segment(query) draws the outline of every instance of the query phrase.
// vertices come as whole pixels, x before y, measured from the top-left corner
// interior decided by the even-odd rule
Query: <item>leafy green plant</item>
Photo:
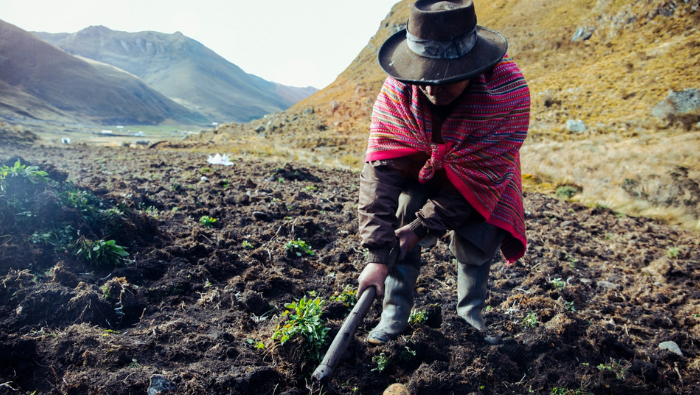
[[[231,185],[229,180],[225,179],[224,179],[218,183],[223,188],[229,188],[230,186]]]
[[[242,246],[246,249],[254,249],[254,247],[249,241],[245,240],[242,242]]]
[[[200,169],[200,172],[203,173],[209,173],[211,172],[211,168],[207,167],[204,167]]]
[[[523,320],[522,325],[524,327],[534,327],[538,325],[539,323],[538,318],[535,312],[529,312]]]
[[[620,363],[611,359],[609,363],[604,364],[600,364],[597,366],[598,370],[603,371],[607,370],[613,372],[616,376],[617,380],[618,379],[624,380],[628,369],[628,364],[624,366]]]
[[[208,216],[202,216],[199,221],[204,227],[208,228],[212,228],[216,225],[214,224],[218,221],[216,219]]]
[[[295,302],[285,304],[286,311],[282,315],[287,317],[286,321],[283,326],[278,325],[272,337],[273,341],[279,339],[280,343],[283,344],[293,337],[298,336],[302,338],[305,344],[305,349],[309,356],[319,362],[322,358],[322,350],[327,342],[327,334],[330,328],[326,327],[324,322],[321,317],[322,309],[325,301],[317,297],[311,300],[305,296]]]
[[[567,283],[562,279],[557,277],[549,281],[552,284],[557,288],[561,288],[560,289],[565,287]]]
[[[317,186],[309,185],[311,186],[306,186],[304,189],[304,190],[309,191],[314,191],[318,190],[318,187]]]
[[[330,299],[334,301],[342,303],[350,309],[354,307],[358,300],[357,295],[357,289],[351,285],[345,285],[345,286],[342,292],[336,292]]]
[[[5,192],[6,188],[6,178],[11,177],[24,177],[25,181],[29,181],[34,184],[43,183],[47,183],[49,180],[47,172],[40,170],[38,166],[30,166],[22,165],[19,158],[12,167],[4,165],[0,167],[0,192]]]
[[[27,241],[35,244],[42,243],[45,245],[52,246],[56,249],[66,248],[72,241],[74,232],[72,225],[63,225],[50,230],[42,231],[37,231],[27,238]]]
[[[314,256],[314,253],[310,245],[308,245],[304,240],[299,239],[296,241],[290,241],[286,243],[284,247],[286,250],[294,252],[297,256],[301,257],[304,253],[311,256]]]
[[[115,240],[99,240],[93,241],[82,237],[74,243],[75,255],[80,259],[88,263],[99,265],[117,266],[125,263],[129,254],[124,247],[117,245]]]
[[[386,357],[384,353],[380,353],[379,355],[374,355],[372,358],[372,362],[377,364],[377,367],[370,370],[373,371],[381,372],[383,371],[387,368],[390,362],[388,358]]]
[[[428,316],[426,311],[424,310],[412,310],[409,316],[409,324],[424,324],[427,322]]]
[[[149,207],[141,208],[141,210],[152,217],[157,220],[159,216],[159,212],[157,208],[154,206],[147,206]]]
[[[556,387],[551,390],[551,395],[592,395],[592,393],[580,388],[578,389],[558,388]]]

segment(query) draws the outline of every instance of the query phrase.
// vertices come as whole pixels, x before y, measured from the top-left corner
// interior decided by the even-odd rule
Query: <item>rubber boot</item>
[[[457,312],[459,316],[463,318],[473,327],[482,333],[485,342],[489,344],[498,344],[501,340],[493,335],[489,334],[483,318],[482,311],[486,301],[489,274],[491,262],[490,260],[478,266],[461,263],[458,264],[458,295]]]
[[[385,281],[385,293],[383,303],[383,310],[379,324],[372,330],[368,336],[367,341],[372,344],[378,345],[397,338],[408,326],[408,321],[413,304],[413,293],[420,269],[420,260],[421,248],[417,246],[414,250],[410,251],[402,261],[396,263],[389,273]]]

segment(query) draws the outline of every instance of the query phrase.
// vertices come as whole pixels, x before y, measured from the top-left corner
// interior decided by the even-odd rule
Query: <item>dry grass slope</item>
[[[530,136],[522,151],[523,171],[531,188],[553,190],[562,185],[574,184],[582,190],[572,199],[591,204],[598,203],[633,215],[644,214],[699,230],[700,209],[697,182],[700,178],[700,114],[692,114],[681,119],[658,119],[651,115],[653,107],[668,96],[668,92],[700,87],[700,5],[698,0],[512,0],[492,1],[474,0],[480,24],[501,31],[509,40],[509,53],[519,64],[530,84],[533,99]],[[367,46],[334,83],[287,110],[244,125],[222,125],[217,132],[200,137],[232,149],[242,143],[250,147],[261,145],[274,156],[304,158],[312,162],[357,168],[362,162],[373,102],[385,77],[376,62],[376,54],[382,42],[406,22],[412,1],[404,0],[395,5]],[[586,133],[572,133],[566,129],[566,120],[583,120],[587,127]],[[570,42],[577,28],[595,29],[589,40]]]

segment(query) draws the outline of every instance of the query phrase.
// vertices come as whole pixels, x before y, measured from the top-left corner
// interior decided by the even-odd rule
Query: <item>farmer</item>
[[[368,343],[381,344],[395,338],[406,329],[413,302],[413,292],[421,265],[421,248],[434,246],[438,238],[451,231],[450,249],[458,261],[458,289],[457,314],[482,333],[487,343],[495,344],[499,339],[488,335],[481,311],[486,301],[489,270],[498,249],[510,263],[524,255],[526,244],[522,197],[519,151],[528,131],[530,98],[527,85],[518,67],[506,54],[507,42],[500,33],[478,25],[472,0],[431,1],[419,0],[412,7],[406,30],[399,31],[385,42],[379,51],[379,63],[388,76],[374,106],[365,166],[361,174],[359,204],[359,223],[363,246],[369,250],[366,266],[359,277],[359,293],[371,286],[376,286],[378,298],[383,296],[383,310],[379,324],[369,334]],[[397,263],[389,268],[390,251],[395,247],[401,248]]]

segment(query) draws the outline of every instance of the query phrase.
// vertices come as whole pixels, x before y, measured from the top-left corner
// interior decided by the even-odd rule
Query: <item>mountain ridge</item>
[[[246,72],[197,41],[178,32],[171,34],[148,31],[132,33],[112,30],[103,26],[92,26],[75,33],[50,33],[36,32],[37,36],[69,53],[85,57],[118,67],[140,77],[151,87],[191,109],[205,114],[211,122],[247,121],[261,117],[268,113],[284,110],[315,91],[313,87],[298,88],[271,82]]]
[[[65,52],[43,41],[36,36],[15,26],[0,20],[0,48],[1,58],[0,77],[4,94],[0,98],[0,115],[10,121],[19,121],[23,119],[58,120],[71,120],[76,122],[152,124],[169,121],[190,124],[203,124],[206,120],[200,115],[181,106],[160,93],[150,88],[140,80],[109,66],[87,62]]]

